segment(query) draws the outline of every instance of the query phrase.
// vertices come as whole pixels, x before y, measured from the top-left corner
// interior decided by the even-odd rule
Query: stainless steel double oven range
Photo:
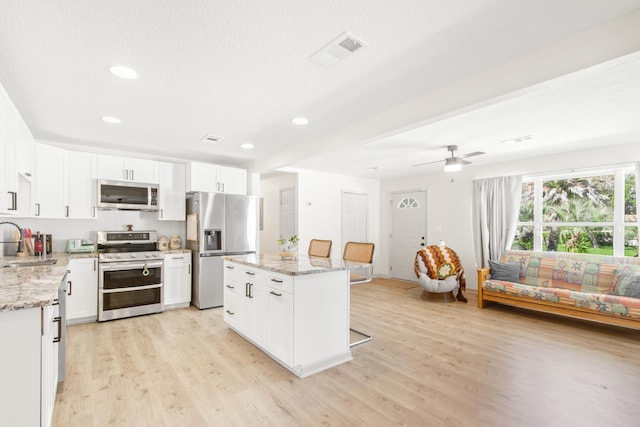
[[[98,321],[104,321],[145,314],[162,312],[164,308],[163,301],[163,270],[164,256],[162,252],[157,249],[157,231],[98,231],[96,240],[99,259]]]

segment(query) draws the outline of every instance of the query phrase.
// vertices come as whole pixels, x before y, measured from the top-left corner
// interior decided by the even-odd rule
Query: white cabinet
[[[96,166],[97,155],[94,153],[90,153],[74,151],[66,151],[65,155],[64,195],[65,217],[76,219],[92,219],[96,218],[97,189],[96,178]]]
[[[0,211],[0,215],[20,215],[29,216],[31,204],[30,195],[31,191],[29,179],[33,172],[33,149],[34,141],[30,132],[19,113],[0,84]],[[27,179],[26,187],[21,186],[20,177]],[[19,209],[24,206],[24,212]]]
[[[36,157],[35,198],[33,215],[37,217],[48,218],[64,218],[66,213],[65,206],[65,150],[60,148],[40,143],[36,143]]]
[[[59,310],[58,304],[43,307],[42,312],[43,320],[41,342],[41,377],[40,392],[41,390],[40,426],[50,426],[52,421],[58,382],[58,348],[60,336],[58,334],[60,330],[59,324],[61,320],[58,316]]]
[[[61,218],[90,219],[95,218],[96,194],[97,190],[95,178],[96,162],[96,155],[92,153],[69,151],[45,144],[36,143],[36,166],[33,216],[45,218]]]
[[[0,312],[0,340],[3,350],[0,354],[0,410],[2,425],[13,426],[51,426],[57,383],[57,364],[58,350],[56,341],[59,321],[57,314],[58,306],[48,305],[49,306]]]
[[[247,194],[247,173],[246,169],[237,168],[205,163],[195,162],[190,162],[187,166],[187,191],[222,192],[232,194]]]
[[[164,258],[164,305],[165,309],[188,307],[191,300],[191,253],[175,253],[173,254],[167,253]]]
[[[75,324],[93,322],[97,321],[98,307],[98,281],[97,258],[74,258],[69,260],[67,279],[66,315],[68,324]]]
[[[184,221],[186,216],[185,197],[185,182],[186,176],[185,165],[181,164],[164,162],[158,162],[159,200],[159,205],[158,220],[173,220]]]
[[[271,271],[276,261],[270,260],[268,269],[259,268],[259,264],[251,265],[225,260],[224,281],[224,321],[234,330],[260,348],[281,364],[301,378],[351,359],[349,344],[349,286],[347,270],[313,271],[309,274],[289,275]]]
[[[99,154],[98,157],[98,178],[101,179],[121,181],[132,181],[144,183],[158,183],[157,170],[157,162],[151,160],[131,158]]]

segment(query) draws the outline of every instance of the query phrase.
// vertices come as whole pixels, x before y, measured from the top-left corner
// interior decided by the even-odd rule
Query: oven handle
[[[149,268],[154,268],[163,267],[163,260],[153,260],[155,261],[141,262],[121,262],[103,263],[99,263],[99,269],[102,271],[108,271],[129,270]]]
[[[159,288],[163,286],[162,284],[152,284],[154,285],[150,285],[131,287],[112,289],[105,289],[101,288],[100,291],[102,293],[113,293],[124,292],[137,291],[150,289]]]

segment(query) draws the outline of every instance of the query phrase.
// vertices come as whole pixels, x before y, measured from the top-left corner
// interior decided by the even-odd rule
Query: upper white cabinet
[[[222,192],[232,194],[247,194],[247,173],[246,169],[237,168],[211,164],[196,162],[190,162],[187,166],[187,191],[218,192]]]
[[[60,148],[44,144],[36,143],[36,172],[33,216],[47,218],[66,218],[65,183],[65,150]]]
[[[91,153],[72,151],[65,152],[65,169],[64,191],[65,217],[77,219],[92,219],[96,218],[96,207],[97,187],[96,182],[97,156],[95,153]]]
[[[132,181],[146,183],[158,183],[157,162],[152,160],[129,158],[99,154],[97,159],[98,167],[98,178],[101,179],[123,181]]]
[[[159,196],[158,194],[159,203],[158,220],[173,220],[184,221],[186,216],[185,199],[185,165],[165,162],[157,162],[158,166]]]
[[[19,113],[2,87],[0,86],[0,211],[0,215],[28,215],[31,205],[30,195],[31,191],[30,184],[30,179],[34,169],[34,139]],[[25,212],[20,211],[21,206],[25,208]]]

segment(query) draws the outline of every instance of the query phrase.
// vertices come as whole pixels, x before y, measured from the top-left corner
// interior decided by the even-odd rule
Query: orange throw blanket
[[[432,245],[423,248],[417,252],[426,267],[428,277],[435,280],[441,280],[454,274],[459,284],[458,292],[456,299],[462,302],[468,302],[462,293],[462,289],[466,289],[466,280],[463,267],[459,258],[455,251],[446,246]],[[420,277],[420,272],[418,268],[418,260],[417,256],[414,265],[414,270],[417,277]]]

